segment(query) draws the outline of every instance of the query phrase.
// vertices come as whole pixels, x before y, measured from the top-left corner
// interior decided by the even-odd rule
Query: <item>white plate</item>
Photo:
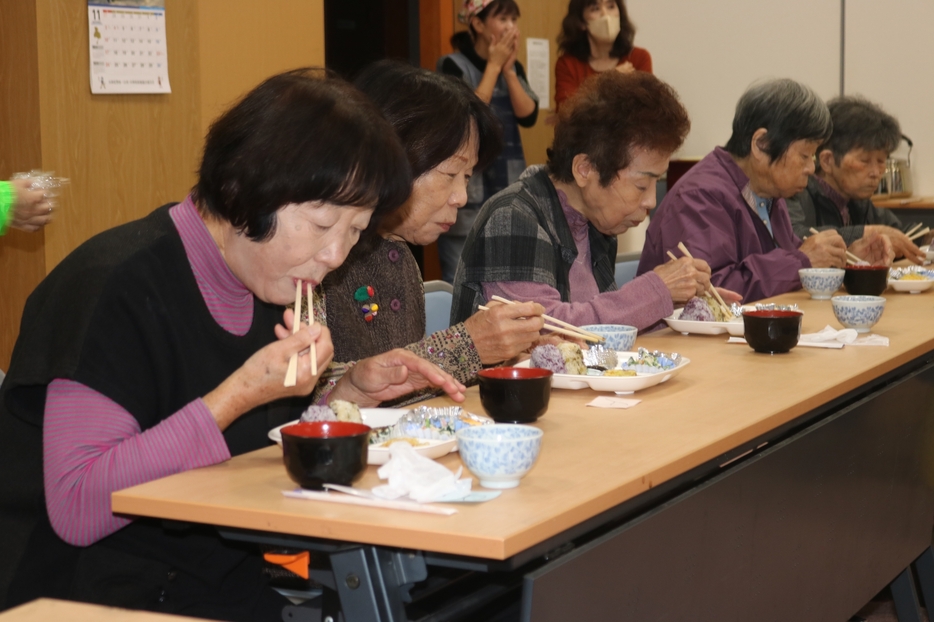
[[[741,317],[729,322],[715,322],[684,320],[679,319],[683,311],[683,309],[676,309],[671,316],[664,318],[666,322],[673,330],[686,334],[691,334],[714,335],[728,333],[733,336],[743,336],[744,332],[744,325]]]
[[[430,440],[418,439],[424,444],[413,448],[418,454],[431,459],[435,459],[457,450],[457,438],[453,438],[442,440]],[[368,464],[373,465],[381,465],[386,463],[390,458],[389,447],[376,446],[370,445],[368,451]]]
[[[894,290],[900,292],[919,293],[927,290],[934,286],[934,280],[911,280],[900,279],[896,280],[889,280],[887,285]]]
[[[373,428],[393,425],[401,417],[409,411],[409,409],[376,408],[361,408],[360,412],[364,423]],[[440,457],[446,454],[457,450],[456,438],[440,440],[422,440],[425,444],[415,448],[416,453],[432,459]],[[368,450],[368,465],[383,465],[389,460],[389,447],[378,447],[371,445]],[[269,430],[267,437],[281,446],[282,441],[281,429],[289,425],[298,423],[298,419]]]
[[[588,388],[598,391],[632,392],[644,389],[665,382],[677,374],[690,363],[689,359],[682,357],[682,362],[673,369],[653,374],[639,373],[635,376],[597,376],[562,374],[554,374],[552,378],[552,387],[557,388],[578,390]],[[637,352],[617,352],[619,360],[622,363],[632,356],[637,356]],[[527,360],[517,364],[516,367],[529,367],[531,361]]]

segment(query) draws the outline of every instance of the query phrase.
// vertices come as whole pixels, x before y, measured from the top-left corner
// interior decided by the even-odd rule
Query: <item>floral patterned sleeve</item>
[[[479,370],[483,367],[474,344],[463,323],[459,323],[449,328],[436,332],[419,341],[404,348],[431,362],[450,374],[462,384],[471,384]]]

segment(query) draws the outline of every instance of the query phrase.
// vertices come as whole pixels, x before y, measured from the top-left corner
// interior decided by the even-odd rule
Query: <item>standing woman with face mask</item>
[[[520,36],[517,24],[520,12],[515,0],[466,0],[458,16],[461,22],[468,25],[469,31],[455,34],[451,41],[457,51],[438,60],[437,71],[464,79],[482,101],[487,102],[503,126],[504,146],[500,156],[487,168],[473,177],[469,186],[467,205],[458,211],[456,224],[438,240],[443,280],[453,282],[455,269],[468,233],[482,204],[493,195],[516,181],[526,167],[519,127],[534,127],[538,114],[538,98],[528,84],[524,70],[517,58]]]
[[[558,41],[561,54],[556,63],[555,72],[556,92],[555,96],[556,108],[560,110],[562,103],[575,92],[587,78],[598,73],[614,70],[626,73],[634,71],[652,72],[652,60],[648,51],[633,45],[635,28],[629,20],[623,0],[571,0],[562,23],[562,30]]]

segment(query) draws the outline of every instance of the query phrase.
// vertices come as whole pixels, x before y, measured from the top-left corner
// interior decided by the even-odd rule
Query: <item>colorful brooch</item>
[[[374,296],[375,292],[372,286],[360,286],[354,293],[354,299],[359,302],[363,302]]]

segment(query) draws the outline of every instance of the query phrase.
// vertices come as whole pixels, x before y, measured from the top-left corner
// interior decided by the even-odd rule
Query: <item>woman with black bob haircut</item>
[[[364,70],[355,83],[380,108],[401,139],[415,178],[410,196],[403,207],[382,221],[375,235],[356,246],[345,264],[325,279],[328,324],[335,341],[335,361],[347,363],[401,346],[435,363],[466,385],[484,365],[496,364],[515,356],[532,346],[542,328],[541,308],[538,304],[496,305],[489,311],[479,313],[450,328],[427,336],[423,287],[418,266],[407,244],[427,246],[452,227],[459,211],[467,201],[467,186],[472,175],[495,158],[501,145],[500,127],[491,111],[462,81],[392,61],[382,61]],[[332,382],[346,367],[342,364],[332,365]]]
[[[652,72],[652,58],[647,50],[634,46],[635,28],[629,19],[623,0],[570,0],[558,40],[560,55],[555,66],[555,100],[557,110],[576,91],[587,78],[606,71],[614,70],[624,73],[635,71]]]
[[[674,260],[618,288],[614,279],[617,236],[638,225],[655,205],[657,179],[666,171],[671,154],[681,146],[690,127],[688,115],[673,89],[650,74],[607,72],[585,83],[561,110],[546,167],[533,167],[515,184],[485,203],[467,240],[455,281],[452,320],[468,317],[496,295],[512,300],[533,300],[542,304],[547,314],[574,325],[623,324],[646,330],[673,312],[674,305],[707,290],[710,272],[704,261]]]
[[[146,217],[99,234],[71,253],[38,287],[27,302],[10,370],[0,393],[0,576],[11,578],[0,586],[3,607],[44,596],[229,620],[280,620],[286,601],[261,578],[261,557],[250,549],[224,541],[209,527],[166,527],[159,521],[114,516],[109,497],[114,491],[267,446],[267,430],[300,416],[319,377],[310,371],[309,347],[315,343],[318,369],[326,368],[333,350],[329,332],[319,324],[292,333],[293,312],[282,307],[293,300],[297,282],[315,285],[342,262],[375,213],[392,213],[408,196],[411,172],[397,137],[375,107],[352,86],[322,70],[302,69],[271,77],[225,113],[209,130],[196,190],[180,204],[162,206]],[[461,400],[463,387],[426,361],[401,350],[361,362],[330,394],[368,407],[434,383]],[[295,386],[283,386],[291,356],[300,357]]]
[[[267,240],[274,231],[277,211],[286,204],[318,201],[341,205],[370,206],[374,224],[384,214],[401,205],[408,193],[409,176],[401,160],[392,160],[399,152],[385,134],[386,124],[372,117],[372,105],[358,112],[349,104],[360,97],[349,84],[316,69],[300,69],[275,76],[257,87],[246,99],[215,121],[208,134],[193,199],[211,216],[227,221],[254,241]],[[367,160],[361,161],[361,153],[367,153]],[[298,106],[299,101],[309,101],[308,105]]]

